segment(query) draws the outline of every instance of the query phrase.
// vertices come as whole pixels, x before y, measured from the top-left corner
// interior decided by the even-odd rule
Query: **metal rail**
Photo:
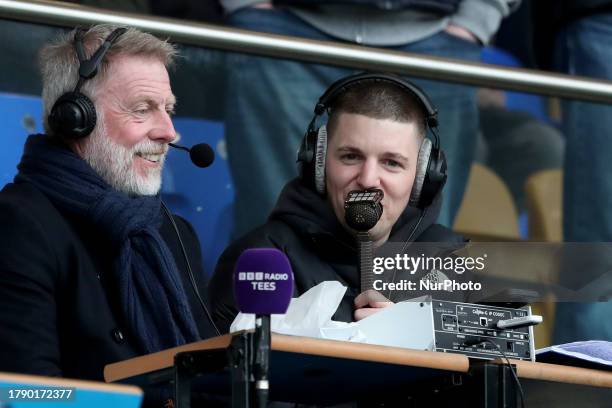
[[[489,65],[374,48],[254,32],[188,21],[116,12],[67,3],[39,0],[24,1],[20,0],[0,0],[0,18],[12,19],[68,27],[86,24],[108,23],[132,26],[157,35],[169,37],[173,41],[229,51],[236,51],[266,56],[369,70],[389,72],[434,80],[525,92],[597,102],[612,103],[612,81],[595,80],[534,70],[498,67]]]

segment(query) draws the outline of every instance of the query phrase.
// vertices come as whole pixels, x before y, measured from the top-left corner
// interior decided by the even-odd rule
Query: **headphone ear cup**
[[[304,136],[297,153],[297,160],[298,174],[303,183],[314,189],[313,181],[314,177],[313,173],[314,171],[313,166],[314,154],[317,132],[315,128],[309,127]]]
[[[57,100],[53,106],[49,115],[48,122],[55,135],[61,138],[69,140],[74,140],[86,137],[92,132],[96,124],[97,116],[94,104],[88,97],[79,92],[71,92],[63,95]]]
[[[421,199],[424,185],[427,174],[432,148],[432,143],[430,139],[425,138],[421,144],[419,151],[417,160],[415,178],[409,200],[409,205],[413,207],[421,208]]]
[[[325,194],[326,187],[325,183],[325,168],[327,148],[327,133],[326,126],[322,124],[317,133],[314,160],[314,180],[315,190],[320,194]]]
[[[430,155],[429,165],[424,183],[422,187],[421,195],[419,204],[423,207],[430,206],[434,199],[442,190],[447,180],[447,165],[444,151],[433,148]]]

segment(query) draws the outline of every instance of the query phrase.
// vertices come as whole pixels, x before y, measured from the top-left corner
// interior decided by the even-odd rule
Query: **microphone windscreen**
[[[289,305],[293,292],[293,274],[289,260],[283,252],[274,248],[254,248],[245,250],[238,259],[234,273],[234,293],[239,310],[244,313],[250,313],[264,315],[285,313]]]
[[[375,226],[382,214],[382,207],[379,202],[375,204],[369,203],[361,202],[359,203],[350,203],[345,209],[345,220],[350,228],[360,232],[367,232]]]
[[[214,162],[215,156],[214,151],[211,146],[205,143],[201,143],[193,146],[190,150],[190,157],[192,162],[197,166],[203,168],[210,166]]]

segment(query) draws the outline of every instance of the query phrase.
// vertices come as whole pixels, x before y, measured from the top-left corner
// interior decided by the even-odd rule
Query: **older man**
[[[169,213],[160,200],[161,173],[168,146],[176,137],[171,118],[175,103],[167,70],[176,54],[173,46],[150,35],[130,28],[96,26],[88,30],[75,30],[43,48],[41,58],[46,135],[31,135],[27,140],[15,180],[0,191],[0,323],[3,333],[0,339],[0,370],[75,378],[102,379],[105,364],[208,337],[214,333],[199,292],[203,286],[199,244],[193,229],[186,221]]]
[[[393,253],[404,252],[412,241],[433,242],[447,241],[460,243],[462,239],[443,226],[435,224],[440,209],[441,191],[446,179],[446,163],[435,133],[433,142],[426,137],[427,131],[437,132],[437,114],[426,95],[414,85],[393,76],[381,74],[358,74],[340,80],[331,86],[320,99],[298,155],[301,177],[286,184],[266,224],[231,245],[222,255],[209,287],[214,319],[226,331],[237,312],[233,298],[231,276],[236,259],[244,249],[252,247],[275,247],[284,251],[290,260],[295,277],[297,295],[324,281],[337,280],[349,288],[334,318],[346,321],[358,320],[389,304],[385,299],[377,300],[365,293],[359,295],[359,278],[355,234],[345,216],[345,204],[351,191],[382,191],[382,214],[376,225],[368,231],[369,239],[382,252]],[[316,126],[327,111],[329,120],[326,125]],[[400,275],[394,274],[388,279],[395,280]]]

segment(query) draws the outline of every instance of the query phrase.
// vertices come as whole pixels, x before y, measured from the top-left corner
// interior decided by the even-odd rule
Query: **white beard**
[[[144,195],[149,196],[156,195],[161,187],[161,173],[168,148],[167,144],[162,144],[146,139],[129,148],[119,145],[107,136],[102,120],[99,125],[85,140],[81,147],[83,158],[98,174],[103,179],[114,188],[129,195]],[[144,168],[145,174],[139,174],[134,167],[135,153],[155,154],[160,152],[159,167],[151,169]]]

